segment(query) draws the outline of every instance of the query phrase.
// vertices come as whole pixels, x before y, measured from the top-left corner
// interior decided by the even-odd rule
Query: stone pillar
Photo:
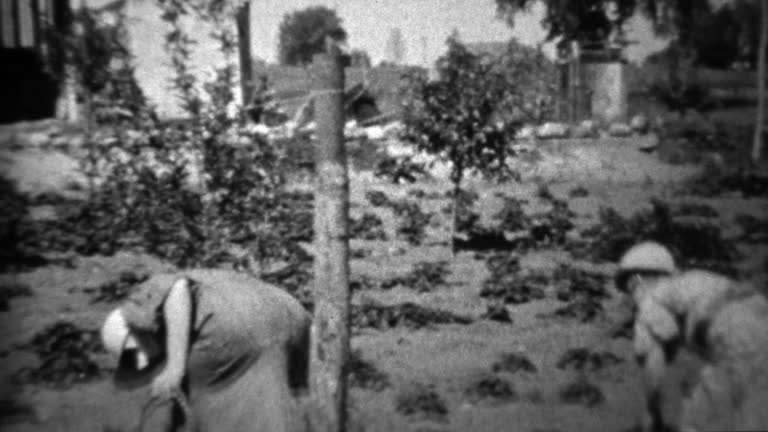
[[[607,123],[618,121],[626,121],[628,112],[628,99],[626,81],[626,66],[622,61],[583,64],[583,68],[587,69],[592,90],[591,104],[592,108],[592,117],[596,120]]]

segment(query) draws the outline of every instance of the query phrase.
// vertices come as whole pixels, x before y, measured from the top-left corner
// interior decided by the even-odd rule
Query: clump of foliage
[[[374,289],[380,285],[370,277],[366,275],[355,275],[350,278],[349,284],[350,292],[361,291],[368,291]]]
[[[491,298],[496,299],[504,303],[519,304],[545,298],[545,288],[550,283],[546,275],[538,274],[524,274],[519,263],[519,258],[516,254],[508,253],[497,253],[489,256],[486,260],[486,266],[490,274],[488,278],[484,281],[480,296],[484,298]]]
[[[479,197],[478,193],[473,190],[458,189],[460,190],[449,191],[446,195],[452,199],[455,192],[459,195],[454,199],[455,211],[454,215],[456,227],[455,228],[457,233],[471,233],[479,230],[478,223],[480,216],[472,210]],[[445,214],[451,214],[454,210],[453,205],[448,205],[441,211]]]
[[[279,29],[279,42],[278,50],[281,64],[307,66],[312,60],[314,55],[324,51],[326,36],[338,41],[345,41],[348,35],[342,26],[342,22],[334,10],[323,6],[314,6],[287,14],[283,17]]]
[[[351,219],[349,230],[352,238],[358,238],[366,240],[387,240],[387,235],[383,228],[383,222],[376,214],[365,212],[360,219]]]
[[[405,200],[397,202],[391,204],[394,212],[400,219],[397,229],[397,234],[403,236],[408,243],[415,245],[420,245],[426,237],[426,228],[430,223],[433,215],[422,210],[417,202]]]
[[[440,199],[442,196],[442,194],[438,192],[427,192],[420,188],[416,188],[408,191],[408,195],[416,199],[420,199],[431,200]]]
[[[689,180],[685,188],[685,192],[698,196],[707,197],[713,197],[727,193],[737,192],[744,198],[748,199],[758,197],[765,197],[768,193],[768,176],[748,170],[730,171],[717,171],[704,169],[701,174],[693,177]]]
[[[410,417],[416,417],[430,420],[443,421],[448,412],[446,403],[433,387],[421,384],[412,384],[399,390],[395,397],[395,410],[404,415]]]
[[[557,309],[552,313],[556,317],[574,319],[580,322],[587,323],[603,315],[604,309],[602,301],[610,296],[606,288],[606,276],[587,272],[583,270],[561,265],[552,276],[553,282],[556,287],[556,295],[558,300],[569,303]]]
[[[742,231],[741,240],[749,243],[758,244],[765,244],[768,240],[768,222],[764,219],[759,218],[748,214],[741,214],[736,216],[735,221],[741,228]]]
[[[449,273],[448,267],[449,263],[447,261],[429,262],[416,262],[410,272],[403,276],[399,277],[394,277],[382,282],[381,287],[385,289],[390,289],[396,286],[400,286],[407,287],[418,292],[432,292],[439,286],[447,284],[447,276]]]
[[[507,166],[506,159],[512,151],[507,144],[517,128],[511,123],[500,121],[502,113],[516,91],[515,83],[508,83],[493,59],[486,55],[473,53],[459,41],[455,33],[447,39],[448,50],[436,63],[438,79],[431,80],[423,74],[412,74],[407,77],[408,85],[403,113],[403,138],[408,142],[415,144],[418,150],[431,154],[451,163],[450,179],[454,189],[454,208],[458,209],[459,190],[465,175],[472,171],[494,178],[504,178],[512,175]],[[452,224],[452,239],[456,235],[456,220]]]
[[[579,298],[601,300],[611,297],[606,288],[607,279],[606,276],[571,267],[566,265],[560,265],[555,271],[552,278],[557,288],[555,293],[559,301],[571,301]]]
[[[295,297],[309,310],[313,310],[313,297],[309,285],[313,275],[312,270],[313,258],[307,251],[297,244],[292,244],[290,248],[286,265],[279,269],[270,272],[266,272],[261,275],[261,279],[284,289]]]
[[[487,305],[486,312],[482,314],[480,318],[492,321],[495,321],[503,323],[513,323],[513,320],[506,306],[503,302],[495,302]]]
[[[565,244],[567,239],[567,233],[575,227],[571,220],[575,215],[570,209],[566,201],[557,199],[550,200],[552,206],[550,210],[538,215],[534,215],[531,220],[531,226],[529,230],[532,241],[537,245],[552,245],[561,246]]]
[[[404,327],[412,329],[418,329],[438,324],[469,324],[473,321],[469,318],[446,311],[424,307],[414,303],[408,302],[402,304],[390,305],[385,305],[369,303],[352,307],[351,324],[353,328],[372,328],[383,330],[399,327]]]
[[[260,274],[264,279],[284,287],[308,304],[306,285],[311,277],[311,257],[299,245],[312,239],[312,194],[288,191],[284,175],[287,165],[285,149],[244,127],[244,112],[231,115],[234,104],[236,38],[232,32],[230,10],[224,2],[192,3],[161,2],[162,18],[171,26],[164,42],[174,73],[172,83],[190,120],[159,123],[151,108],[136,99],[143,112],[128,122],[111,119],[100,123],[98,132],[88,136],[83,170],[90,180],[89,196],[86,202],[70,207],[59,220],[37,224],[21,230],[27,246],[34,250],[74,251],[81,254],[111,254],[120,249],[139,250],[165,259],[180,267],[228,265]],[[214,80],[199,85],[190,67],[191,46],[194,42],[181,24],[182,18],[190,13],[214,25],[212,36],[219,44],[225,60],[214,72]],[[283,265],[278,271],[267,270]]]
[[[552,316],[565,319],[572,320],[583,323],[588,323],[593,321],[604,314],[604,308],[602,303],[594,299],[583,297],[578,297],[577,299],[568,303],[568,304],[557,309],[552,314]]]
[[[10,283],[8,284],[4,283],[0,285],[0,312],[10,311],[10,300],[17,297],[30,297],[34,295],[30,287],[24,284],[18,283]]]
[[[349,374],[349,383],[351,387],[355,387],[377,392],[382,391],[390,386],[389,378],[386,373],[380,371],[370,362],[364,359],[360,350],[354,350],[350,355],[348,366]]]
[[[560,397],[563,402],[567,404],[573,404],[584,405],[588,407],[594,407],[604,402],[605,397],[599,387],[589,382],[586,378],[582,376],[571,382],[563,386],[560,390]]]
[[[131,271],[125,271],[120,273],[117,279],[112,280],[93,288],[87,288],[82,291],[91,294],[95,294],[91,300],[91,304],[102,302],[112,303],[120,301],[128,297],[136,286],[150,278],[150,273],[138,273]]]
[[[0,244],[2,247],[0,250],[0,270],[4,271],[19,265],[27,254],[21,248],[22,239],[20,226],[27,213],[27,201],[26,197],[18,192],[13,182],[0,175],[0,203],[4,210],[0,216]]]
[[[385,178],[395,184],[408,183],[415,183],[419,178],[423,178],[426,174],[425,164],[413,162],[412,158],[406,156],[404,157],[386,157],[377,163],[374,172],[374,176],[378,178]]]
[[[386,207],[392,205],[392,202],[389,198],[384,192],[377,190],[369,190],[371,191],[366,191],[365,196],[369,203],[374,207]]]
[[[587,241],[586,255],[596,261],[617,261],[628,248],[641,241],[652,240],[668,246],[683,266],[724,269],[737,255],[734,246],[723,238],[719,227],[699,219],[689,221],[677,220],[673,217],[669,204],[654,198],[651,209],[639,211],[630,217],[625,218],[612,208],[602,208],[599,212],[599,222],[581,234]]]
[[[531,222],[523,210],[523,206],[526,202],[523,200],[517,198],[504,196],[502,208],[492,217],[498,224],[497,226],[500,231],[515,232],[525,230],[530,227]]]
[[[515,373],[519,372],[536,373],[538,370],[534,363],[525,355],[517,353],[505,353],[499,357],[499,359],[491,365],[492,372],[502,372]]]
[[[69,322],[60,321],[50,326],[38,333],[26,344],[22,348],[31,350],[40,358],[40,364],[35,367],[27,367],[18,371],[16,377],[20,382],[46,385],[58,389],[66,389],[77,383],[87,382],[101,377],[101,371],[91,355],[103,351],[97,330],[84,330]]]
[[[579,186],[572,188],[568,193],[571,198],[581,198],[589,196],[589,192],[585,187],[581,186]]]
[[[471,403],[476,404],[489,402],[494,404],[518,401],[519,397],[512,384],[508,381],[502,378],[492,375],[484,376],[472,383],[465,389],[464,394]]]
[[[586,348],[575,348],[568,350],[561,356],[556,365],[557,369],[565,370],[572,369],[578,371],[588,370],[595,371],[608,367],[622,363],[623,359],[608,351],[593,352]]]

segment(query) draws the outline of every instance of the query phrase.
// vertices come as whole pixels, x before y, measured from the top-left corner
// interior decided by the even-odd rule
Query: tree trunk
[[[251,52],[250,13],[250,1],[244,1],[238,9],[236,18],[238,35],[241,89],[242,105],[245,106],[250,105],[253,91],[253,69]]]
[[[317,177],[315,201],[315,214],[314,315],[311,331],[310,366],[310,389],[312,401],[310,412],[311,430],[319,432],[343,432],[346,428],[346,410],[347,388],[345,368],[349,353],[349,252],[348,233],[349,187],[343,132],[344,118],[343,103],[344,76],[339,47],[327,41],[327,52],[316,56],[313,63],[313,81],[312,85],[317,127],[317,142],[315,156]]]
[[[753,162],[757,163],[761,157],[763,142],[763,132],[765,120],[765,107],[766,53],[766,49],[768,45],[768,7],[765,0],[760,2],[761,6],[761,30],[760,41],[758,51],[758,70],[757,74],[758,86],[758,101],[752,151],[751,156]]]

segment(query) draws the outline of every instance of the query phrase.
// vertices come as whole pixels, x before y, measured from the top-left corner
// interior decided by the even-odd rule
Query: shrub
[[[393,203],[392,207],[395,213],[400,219],[397,229],[397,234],[403,236],[411,245],[420,245],[426,237],[426,227],[429,225],[432,218],[432,213],[423,212],[420,206],[415,202],[406,200]]]
[[[395,398],[395,408],[397,412],[410,417],[414,416],[427,419],[441,421],[448,413],[448,409],[446,404],[440,395],[430,386],[418,384],[413,384],[399,391]]]
[[[40,358],[40,364],[35,367],[27,367],[18,371],[15,378],[24,383],[42,384],[58,389],[66,389],[77,383],[87,382],[101,377],[101,371],[93,358],[93,353],[104,352],[100,341],[97,330],[84,330],[69,322],[60,321],[39,332],[26,344],[22,348],[31,350]]]
[[[359,349],[351,352],[348,365],[349,371],[349,383],[351,387],[356,387],[378,392],[382,391],[390,385],[387,374],[380,371],[370,362],[364,359]]]
[[[407,302],[400,304],[392,305],[366,304],[352,307],[351,320],[352,327],[359,328],[375,328],[381,330],[403,326],[412,329],[418,329],[438,324],[468,324],[473,321],[469,318],[458,315],[450,312],[421,306],[414,303]]]
[[[655,198],[651,203],[652,209],[642,210],[626,219],[612,208],[602,208],[599,213],[599,223],[581,233],[587,240],[587,255],[592,259],[598,261],[617,261],[628,248],[641,241],[650,240],[656,241],[670,248],[682,266],[697,266],[728,271],[727,267],[737,255],[735,247],[723,238],[719,227],[698,219],[690,221],[675,220],[668,204]]]
[[[385,178],[395,184],[399,184],[403,181],[407,183],[414,183],[420,178],[426,175],[425,165],[422,163],[414,163],[410,157],[402,157],[396,158],[392,157],[388,157],[378,162],[374,171],[374,176],[378,178]]]
[[[505,380],[496,376],[484,376],[472,383],[465,389],[464,393],[470,402],[475,404],[484,402],[499,403],[518,401],[519,397],[512,384]]]
[[[386,240],[387,238],[386,233],[383,228],[383,223],[381,219],[374,214],[365,212],[360,219],[352,219],[349,228],[351,237],[367,240]]]
[[[437,262],[420,262],[415,264],[410,272],[404,276],[391,278],[381,284],[381,288],[389,289],[399,285],[412,289],[418,292],[429,292],[434,291],[437,286],[446,284],[446,277],[449,272],[447,260]]]
[[[491,368],[493,372],[505,372],[514,373],[521,372],[536,373],[538,370],[534,363],[526,356],[522,354],[512,353],[505,353],[495,362],[493,364]]]

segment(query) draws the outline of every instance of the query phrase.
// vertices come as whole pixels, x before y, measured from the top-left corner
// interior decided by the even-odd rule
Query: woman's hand
[[[153,379],[151,386],[151,397],[163,400],[168,400],[176,396],[180,392],[182,379],[183,379],[183,372],[179,372],[166,368]]]

